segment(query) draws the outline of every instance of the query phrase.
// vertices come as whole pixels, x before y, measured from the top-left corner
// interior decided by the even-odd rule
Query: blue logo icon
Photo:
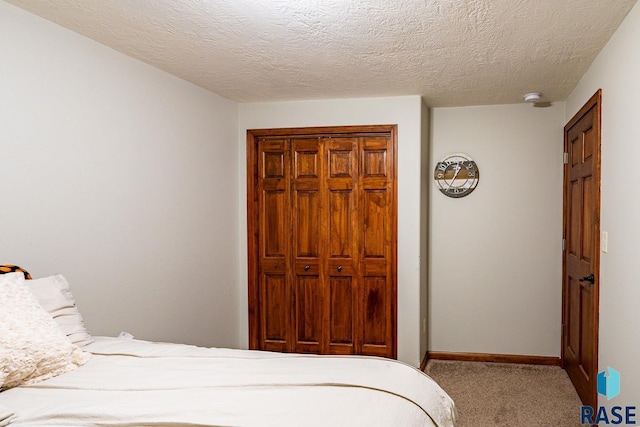
[[[610,400],[620,394],[620,373],[611,367],[607,367],[608,374],[609,375],[605,376],[605,371],[598,372],[597,383],[597,389],[598,393],[602,395],[607,397],[607,400]]]

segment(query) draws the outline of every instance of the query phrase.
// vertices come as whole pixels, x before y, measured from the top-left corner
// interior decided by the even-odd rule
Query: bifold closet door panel
[[[325,341],[328,347],[326,353],[331,354],[354,354],[360,352],[360,336],[361,322],[359,325],[360,300],[358,296],[360,292],[358,254],[359,243],[358,220],[358,146],[359,137],[343,137],[341,138],[323,138],[325,155],[327,164],[324,181],[326,189],[323,200],[326,207],[325,221],[327,232],[324,248],[324,258],[327,295],[325,312],[327,321],[325,331]]]
[[[291,351],[291,315],[292,297],[290,269],[291,265],[290,248],[290,228],[286,225],[291,223],[290,197],[290,153],[286,138],[276,140],[263,140],[259,142],[258,157],[259,237],[258,241],[259,263],[258,279],[260,306],[261,341],[264,350],[275,351]]]
[[[361,139],[359,155],[360,162],[359,225],[361,248],[361,277],[363,310],[362,323],[362,354],[395,357],[395,304],[393,300],[395,281],[393,277],[394,249],[395,210],[393,201],[394,183],[394,168],[391,138],[383,136],[372,136]]]
[[[324,274],[324,267],[321,262],[321,250],[325,236],[321,225],[324,210],[321,183],[323,166],[321,148],[318,138],[290,140],[292,151],[292,167],[291,194],[293,266],[294,284],[294,334],[293,351],[304,353],[323,353],[323,334],[324,304],[326,291],[323,278]]]

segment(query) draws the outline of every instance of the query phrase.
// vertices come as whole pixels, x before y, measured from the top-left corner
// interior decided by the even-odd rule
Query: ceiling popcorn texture
[[[571,91],[634,4],[633,0],[242,0],[6,0],[15,5],[232,100],[244,102],[405,95],[421,95],[431,107],[520,103],[527,92],[543,92],[543,101],[565,100]]]

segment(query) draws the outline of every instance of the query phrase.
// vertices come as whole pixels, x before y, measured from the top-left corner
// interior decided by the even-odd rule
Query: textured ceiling
[[[525,92],[542,91],[545,101],[564,100],[637,0],[6,0],[13,4],[230,99],[240,102],[401,95],[422,95],[430,106],[454,106],[521,102]]]

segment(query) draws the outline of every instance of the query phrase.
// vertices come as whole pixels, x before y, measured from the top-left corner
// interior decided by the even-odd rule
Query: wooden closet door
[[[304,353],[322,353],[325,347],[322,342],[325,293],[325,287],[323,279],[325,267],[321,261],[323,244],[325,240],[324,229],[321,225],[324,209],[322,198],[323,189],[322,180],[324,165],[322,159],[321,148],[318,137],[311,139],[291,139],[293,158],[293,176],[291,181],[293,245],[294,321],[294,334],[293,351]]]
[[[362,354],[396,358],[396,289],[395,272],[396,246],[395,235],[396,225],[394,152],[391,138],[387,136],[370,136],[361,138],[359,153],[360,166],[359,185],[359,214],[358,229],[360,233],[360,253],[363,313],[360,319],[362,323]]]
[[[358,267],[357,196],[357,160],[358,138],[323,138],[319,139],[292,139],[293,163],[292,192],[294,271],[295,328],[294,351],[329,354],[352,354],[359,351],[357,329],[358,297]]]
[[[291,351],[291,313],[292,299],[290,271],[291,267],[290,247],[291,242],[289,225],[291,221],[290,198],[290,153],[287,139],[261,140],[258,145],[258,171],[257,175],[259,209],[257,223],[259,229],[258,248],[258,291],[260,303],[260,332],[262,349],[272,351]]]
[[[326,290],[325,311],[326,322],[324,339],[327,344],[325,354],[352,354],[360,352],[360,337],[358,325],[360,306],[360,295],[358,249],[359,245],[358,204],[358,138],[324,138],[324,148],[326,164],[324,178],[325,188],[323,200],[326,207],[324,213],[327,235],[323,242]]]
[[[249,131],[247,141],[249,304],[249,346],[253,349],[328,354],[366,354],[396,358],[397,291],[396,286],[396,183],[395,159],[396,127],[383,125],[327,128],[272,129]]]

